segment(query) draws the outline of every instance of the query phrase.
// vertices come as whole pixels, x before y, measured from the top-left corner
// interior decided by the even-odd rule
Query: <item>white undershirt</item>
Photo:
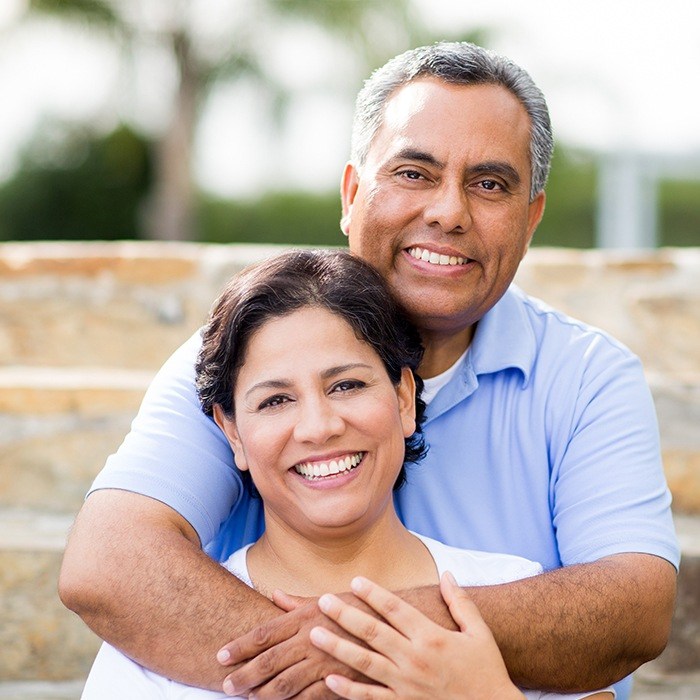
[[[466,356],[468,349],[457,359],[453,365],[443,372],[433,377],[424,380],[424,388],[421,397],[426,404],[429,404],[436,395],[440,389],[448,383],[456,373],[458,368]]]

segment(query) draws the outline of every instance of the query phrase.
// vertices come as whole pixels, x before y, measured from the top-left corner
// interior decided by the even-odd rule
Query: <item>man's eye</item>
[[[500,189],[503,189],[501,184],[496,181],[492,180],[484,180],[480,182],[482,188],[487,190],[492,191]]]
[[[423,179],[423,175],[419,172],[414,170],[404,170],[399,172],[399,175],[406,179],[413,180],[419,180]]]

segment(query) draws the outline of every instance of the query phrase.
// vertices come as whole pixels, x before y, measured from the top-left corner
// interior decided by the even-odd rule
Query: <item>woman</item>
[[[422,692],[420,669],[405,667],[393,682],[384,662],[396,647],[392,625],[385,625],[369,673],[385,685],[371,690],[372,697],[498,697],[504,699],[525,697],[510,681],[495,643],[476,611],[463,601],[448,570],[456,575],[459,585],[487,585],[539,573],[540,567],[521,558],[459,550],[407,531],[395,512],[392,495],[405,477],[403,464],[418,460],[425,451],[419,426],[424,406],[417,393],[423,382],[414,374],[422,355],[419,337],[374,270],[348,253],[295,251],[265,262],[234,279],[217,301],[203,335],[203,344],[197,366],[197,386],[204,412],[211,415],[230,441],[239,470],[248,477],[264,502],[265,532],[257,542],[234,553],[225,566],[268,598],[276,591],[305,598],[321,596],[319,603],[326,614],[352,629],[359,622],[325,592],[353,590],[379,609],[390,594],[384,589],[399,590],[438,583],[459,624],[469,626],[467,634],[444,632],[443,649],[430,672],[430,685]],[[142,668],[104,644],[89,678],[82,698],[138,697],[211,698],[228,696],[178,685]],[[313,642],[352,663],[353,648],[317,627],[312,632]],[[343,697],[368,697],[366,689],[337,675],[325,679],[330,688]],[[613,698],[612,691],[566,697]],[[421,615],[406,607],[396,619],[399,631],[406,614]],[[546,697],[528,690],[527,697]]]

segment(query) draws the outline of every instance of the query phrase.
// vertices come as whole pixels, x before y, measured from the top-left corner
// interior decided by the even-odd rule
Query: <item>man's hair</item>
[[[530,200],[545,188],[553,150],[553,137],[549,113],[544,96],[527,72],[510,60],[491,51],[467,42],[440,42],[433,45],[416,48],[394,57],[370,76],[357,96],[352,135],[351,159],[359,169],[364,165],[374,137],[382,125],[386,103],[396,90],[410,82],[420,78],[433,77],[449,83],[464,85],[499,85],[505,87],[520,101],[530,118],[531,124],[530,152],[531,168]]]
[[[214,304],[207,324],[202,332],[203,342],[196,365],[196,387],[203,411],[211,416],[215,405],[219,405],[227,417],[235,416],[234,387],[252,335],[267,322],[308,307],[325,309],[347,322],[358,337],[377,352],[393,384],[398,387],[404,367],[412,369],[416,382],[416,432],[406,440],[404,462],[417,462],[424,456],[426,449],[421,428],[425,405],[419,396],[424,383],[415,373],[422,358],[423,350],[418,332],[400,305],[392,296],[385,281],[377,271],[361,259],[345,251],[296,250],[284,253],[250,267],[232,279]],[[402,468],[395,489],[403,482],[405,472]]]

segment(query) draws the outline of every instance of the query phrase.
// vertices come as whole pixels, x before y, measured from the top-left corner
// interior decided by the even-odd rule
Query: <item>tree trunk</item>
[[[191,170],[191,152],[194,133],[198,92],[201,86],[198,72],[193,59],[189,40],[183,31],[173,35],[173,47],[179,73],[179,82],[172,119],[165,133],[156,145],[154,164],[154,183],[146,214],[146,234],[148,238],[160,240],[192,240],[195,234],[194,225],[194,188]]]

